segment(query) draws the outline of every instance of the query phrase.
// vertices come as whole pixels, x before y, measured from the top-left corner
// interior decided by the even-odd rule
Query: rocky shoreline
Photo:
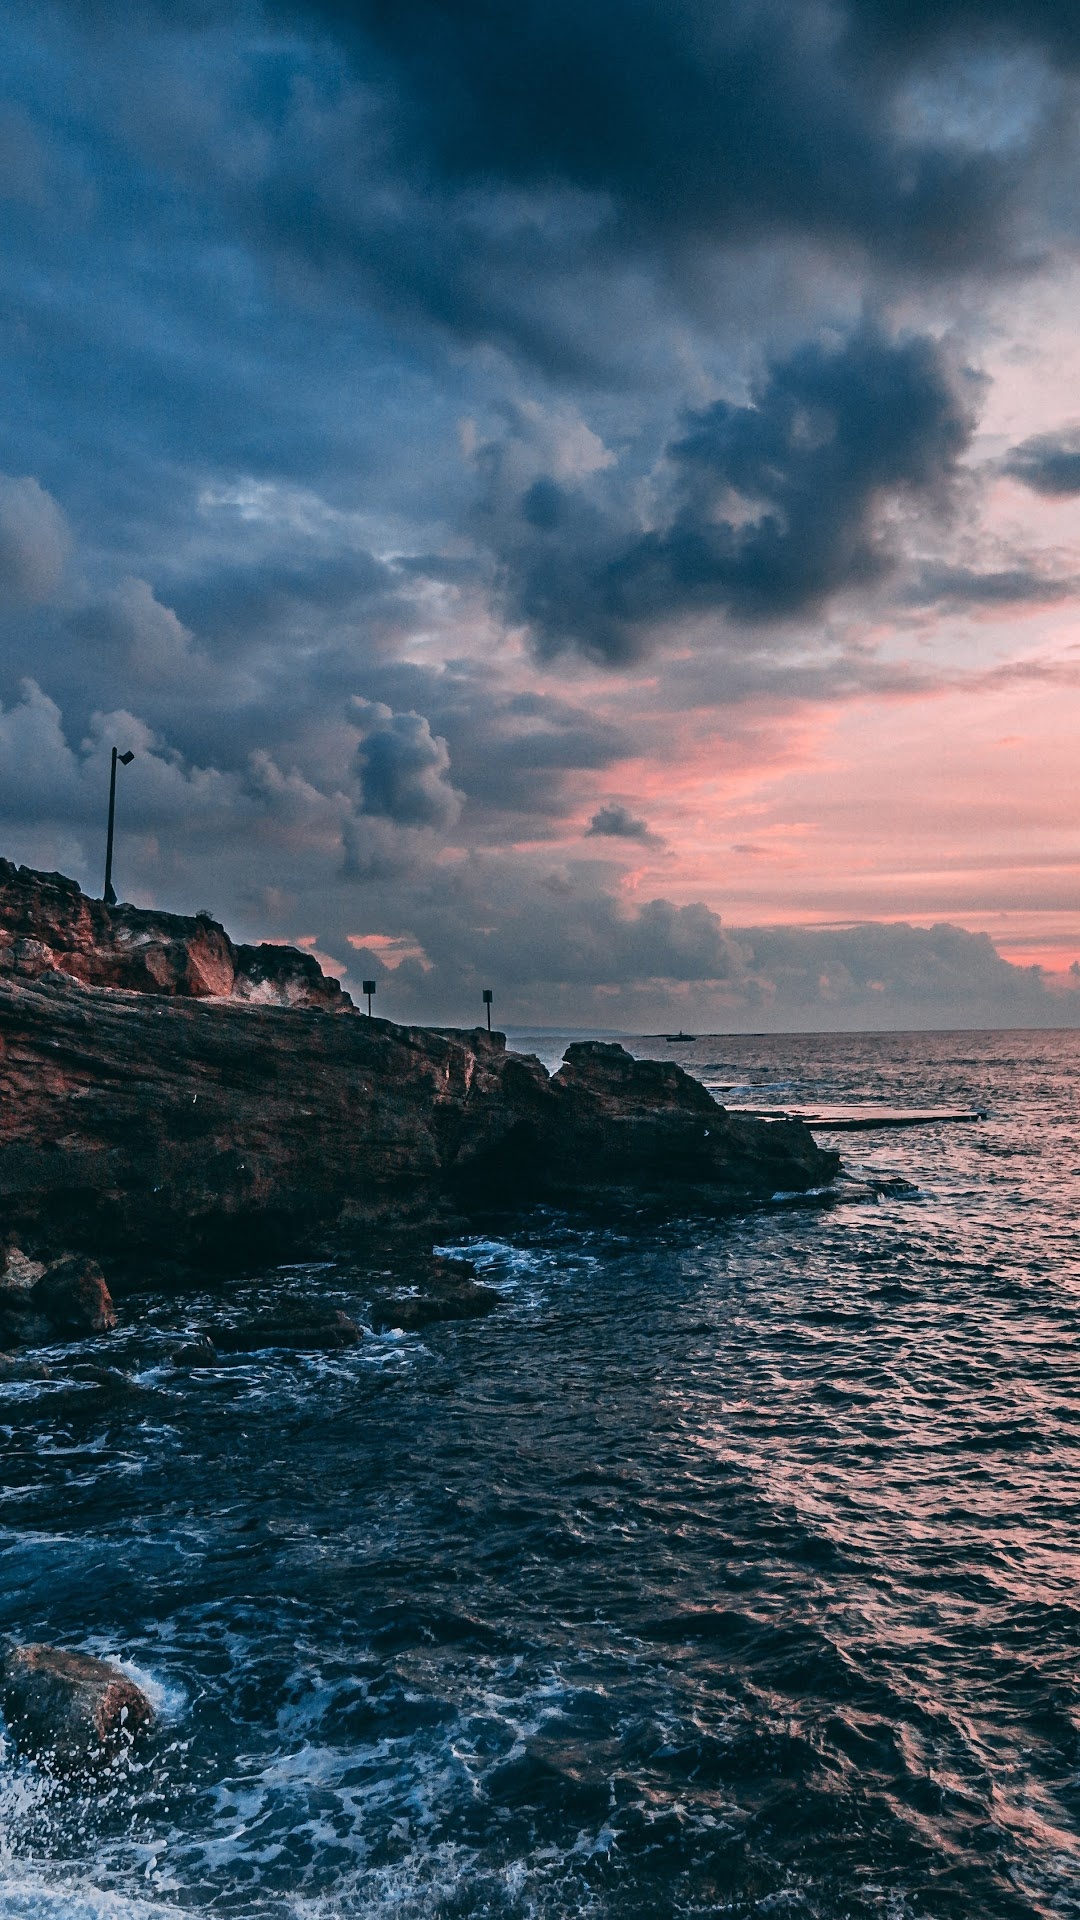
[[[552,1076],[537,1058],[508,1052],[503,1034],[404,1027],[362,1015],[308,955],[289,948],[236,946],[209,915],[189,918],[88,901],[73,881],[0,862],[0,1365],[49,1373],[33,1349],[108,1336],[146,1285],[219,1282],[291,1260],[347,1262],[367,1270],[370,1326],[408,1330],[489,1313],[500,1298],[465,1261],[434,1252],[432,1240],[537,1204],[645,1222],[662,1214],[728,1211],[827,1186],[840,1164],[799,1122],[731,1115],[674,1062],[638,1061],[616,1044],[576,1043]],[[10,1647],[0,1662],[0,1704],[16,1746],[58,1774],[114,1764],[154,1729],[153,1706],[123,1670],[84,1654],[38,1644]],[[171,1355],[177,1370],[216,1368],[263,1348],[335,1352],[363,1339],[361,1324],[319,1296],[316,1284],[274,1311],[226,1312],[195,1327]],[[131,1387],[126,1374],[98,1367],[94,1353],[87,1369],[103,1393]]]
[[[0,1340],[69,1323],[86,1332],[102,1273],[86,1277],[85,1261],[98,1262],[113,1294],[150,1266],[226,1273],[290,1259],[357,1253],[394,1235],[418,1249],[485,1216],[544,1205],[622,1215],[730,1210],[827,1185],[839,1165],[798,1120],[767,1121],[729,1113],[674,1062],[638,1061],[618,1045],[587,1042],[571,1046],[554,1076],[534,1057],[508,1052],[502,1034],[406,1027],[362,1015],[308,955],[289,948],[237,948],[216,922],[88,901],[72,880],[0,863],[0,1217],[7,1264],[0,1278]],[[52,1275],[71,1256],[80,1256],[85,1312],[75,1314]]]

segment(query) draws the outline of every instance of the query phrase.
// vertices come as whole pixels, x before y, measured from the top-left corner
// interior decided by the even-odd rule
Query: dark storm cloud
[[[635,817],[625,805],[609,804],[602,807],[592,816],[587,831],[587,837],[611,837],[646,842],[652,839],[647,823],[643,818]]]
[[[862,245],[884,257],[945,270],[998,253],[1007,243],[1009,174],[993,155],[965,153],[936,140],[904,141],[888,112],[889,80],[845,70],[836,57],[837,15],[826,6],[787,3],[717,6],[698,0],[589,0],[524,0],[509,10],[490,0],[317,0],[280,9],[294,18],[323,22],[350,51],[358,70],[392,95],[404,146],[430,178],[460,184],[503,182],[523,191],[560,183],[605,200],[624,236],[662,236],[665,249],[692,235],[737,240],[792,230]]]
[[[291,631],[309,632],[317,618],[361,617],[401,625],[405,619],[400,572],[365,551],[335,551],[313,555],[264,555],[248,564],[208,569],[196,580],[180,584],[172,596],[175,609],[184,622],[230,650],[255,640],[282,639]]]
[[[944,42],[958,41],[969,46],[1002,41],[1045,48],[1054,58],[1070,64],[1080,55],[1080,16],[1071,0],[851,0],[847,13],[852,39],[875,43],[893,53],[910,55],[939,50]]]
[[[645,824],[610,802],[582,845],[614,857],[550,875],[544,845],[597,807],[598,774],[642,753],[663,714],[676,752],[680,707],[819,698],[869,684],[874,662],[809,625],[838,593],[881,586],[922,506],[946,515],[973,397],[933,343],[857,326],[859,313],[916,314],[927,281],[1006,271],[1071,231],[1069,88],[1050,68],[997,123],[998,69],[944,67],[920,93],[940,28],[916,6],[862,11],[794,0],[379,0],[366,2],[35,0],[7,10],[0,183],[7,218],[0,279],[0,716],[4,850],[100,884],[100,812],[111,741],[133,743],[119,834],[124,887],[182,908],[212,904],[248,935],[317,933],[340,960],[350,932],[411,936],[434,965],[405,961],[396,991],[420,1015],[467,1013],[481,967],[530,1010],[611,1022],[605,996],[717,990],[739,1009],[818,1003],[816,981],[833,981],[838,1008],[902,1004],[883,952],[864,979],[855,946],[762,949],[760,962],[704,906],[627,909],[617,876]],[[574,652],[616,667],[678,630],[645,718],[636,692],[598,703]],[[940,569],[934,591],[958,599],[1026,597],[1020,563],[982,576]],[[959,946],[950,965],[919,935],[910,958],[946,993],[985,955]],[[1036,0],[1019,35],[1063,59],[1068,37]],[[953,45],[987,41],[978,18],[944,0]],[[505,612],[557,666],[542,680],[500,620]],[[468,459],[516,433],[518,460]]]
[[[353,717],[363,733],[357,752],[362,811],[407,827],[449,828],[455,824],[461,809],[461,797],[449,783],[450,757],[445,740],[432,734],[427,718],[414,712],[394,713],[386,706],[357,699],[352,703]]]
[[[548,983],[586,988],[646,981],[711,982],[731,980],[742,971],[742,963],[717,914],[700,902],[682,907],[658,897],[629,912],[588,864],[553,872],[518,868],[500,860],[486,863],[481,871],[457,874],[454,886],[418,890],[412,904],[414,930],[427,952],[442,955],[451,975],[466,979],[475,968],[513,994]]]
[[[1080,427],[1033,436],[1011,449],[1004,460],[1004,471],[1040,494],[1049,497],[1065,497],[1080,493]]]
[[[893,341],[866,326],[841,345],[811,343],[769,368],[748,405],[721,402],[687,419],[686,431],[667,448],[670,483],[668,524],[644,531],[619,518],[597,487],[572,489],[544,476],[534,481],[516,502],[492,501],[492,516],[501,511],[508,610],[529,626],[542,657],[572,648],[612,665],[634,660],[663,625],[681,618],[725,613],[747,622],[787,619],[816,611],[836,591],[871,585],[890,569],[895,556],[876,522],[879,507],[900,495],[944,504],[973,427],[971,403],[938,347],[925,337]]]
[[[633,752],[633,741],[623,729],[584,707],[554,693],[509,690],[494,683],[482,662],[456,661],[437,673],[403,662],[386,662],[364,676],[369,693],[398,709],[413,709],[426,714],[433,731],[447,739],[455,784],[466,795],[462,830],[515,837],[530,831],[541,833],[573,811],[574,801],[566,786],[575,774],[601,771]]]

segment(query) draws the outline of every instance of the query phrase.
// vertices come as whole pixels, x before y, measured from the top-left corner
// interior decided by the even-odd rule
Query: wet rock
[[[28,1256],[16,1242],[5,1247],[0,1258],[0,1294],[27,1294],[46,1273],[46,1264]]]
[[[95,1261],[72,1254],[47,1266],[30,1260],[16,1250],[8,1256],[8,1267],[0,1283],[0,1344],[24,1346],[84,1337],[113,1330],[116,1324],[115,1308],[100,1268]]]
[[[0,1377],[11,1378],[18,1380],[51,1380],[54,1376],[53,1369],[49,1366],[31,1358],[21,1351],[16,1350],[0,1351]]]
[[[211,1367],[215,1365],[218,1357],[216,1348],[208,1336],[204,1335],[199,1338],[183,1345],[174,1351],[171,1357],[174,1366],[181,1368]]]
[[[433,1255],[416,1282],[400,1291],[377,1293],[372,1299],[369,1312],[375,1330],[416,1330],[436,1322],[481,1317],[491,1312],[499,1303],[498,1291],[477,1281],[473,1262]]]
[[[78,1336],[111,1331],[116,1325],[116,1314],[110,1294],[99,1265],[93,1260],[78,1256],[70,1256],[51,1265],[33,1288],[30,1297],[34,1306],[43,1312],[59,1333]]]
[[[274,1348],[282,1348],[298,1351],[333,1351],[353,1346],[362,1340],[362,1329],[343,1311],[307,1301],[255,1316],[242,1323],[216,1327],[206,1339],[215,1352],[228,1354],[245,1353]]]
[[[2,1696],[5,1719],[17,1746],[59,1772],[74,1771],[109,1760],[128,1747],[153,1724],[153,1709],[144,1692],[118,1668],[97,1658],[40,1644],[10,1648],[3,1663]]]

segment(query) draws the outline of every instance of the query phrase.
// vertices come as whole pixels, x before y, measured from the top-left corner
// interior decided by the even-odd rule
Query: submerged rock
[[[414,1283],[401,1291],[381,1292],[373,1296],[370,1306],[371,1322],[376,1330],[416,1330],[436,1322],[481,1317],[491,1312],[499,1303],[498,1291],[476,1280],[473,1262],[436,1255],[431,1257]]]
[[[215,1328],[209,1337],[217,1351],[225,1353],[243,1353],[272,1348],[286,1348],[298,1351],[332,1351],[355,1345],[363,1339],[362,1330],[344,1311],[322,1306],[318,1302],[302,1301],[293,1306],[254,1316],[246,1322]]]
[[[2,1695],[5,1720],[19,1749],[63,1773],[107,1761],[132,1743],[153,1724],[153,1709],[144,1692],[118,1668],[97,1658],[41,1644],[11,1648],[3,1663]]]
[[[173,1352],[171,1357],[174,1365],[179,1368],[213,1367],[216,1363],[218,1358],[217,1350],[208,1335],[202,1335],[197,1339],[187,1342]]]
[[[296,1351],[336,1351],[355,1345],[363,1339],[363,1331],[348,1314],[315,1301],[303,1301],[263,1314],[257,1314],[245,1321],[215,1327],[177,1349],[172,1356],[174,1365],[184,1368],[214,1366],[222,1355],[237,1355],[278,1348]]]

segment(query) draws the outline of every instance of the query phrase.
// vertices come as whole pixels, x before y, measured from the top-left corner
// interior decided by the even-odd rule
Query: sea
[[[733,1107],[812,1112],[846,1169],[835,1190],[724,1217],[600,1224],[542,1212],[455,1242],[501,1295],[489,1318],[366,1336],[358,1349],[319,1355],[266,1352],[187,1372],[170,1364],[178,1341],[212,1322],[310,1290],[364,1320],[373,1276],[360,1264],[284,1266],[181,1295],[137,1294],[114,1336],[39,1353],[0,1372],[0,1632],[113,1658],[152,1694],[159,1728],[148,1749],[89,1784],[51,1779],[5,1741],[0,1759],[0,1916],[15,1920],[154,1920],[180,1915],[259,1920],[492,1920],[986,1916],[1080,1915],[1080,1035],[1074,1031],[637,1039],[633,1051],[677,1059]],[[983,1116],[830,1134],[827,1121],[900,1111]],[[533,1041],[553,1063],[563,1040],[547,1034]]]

